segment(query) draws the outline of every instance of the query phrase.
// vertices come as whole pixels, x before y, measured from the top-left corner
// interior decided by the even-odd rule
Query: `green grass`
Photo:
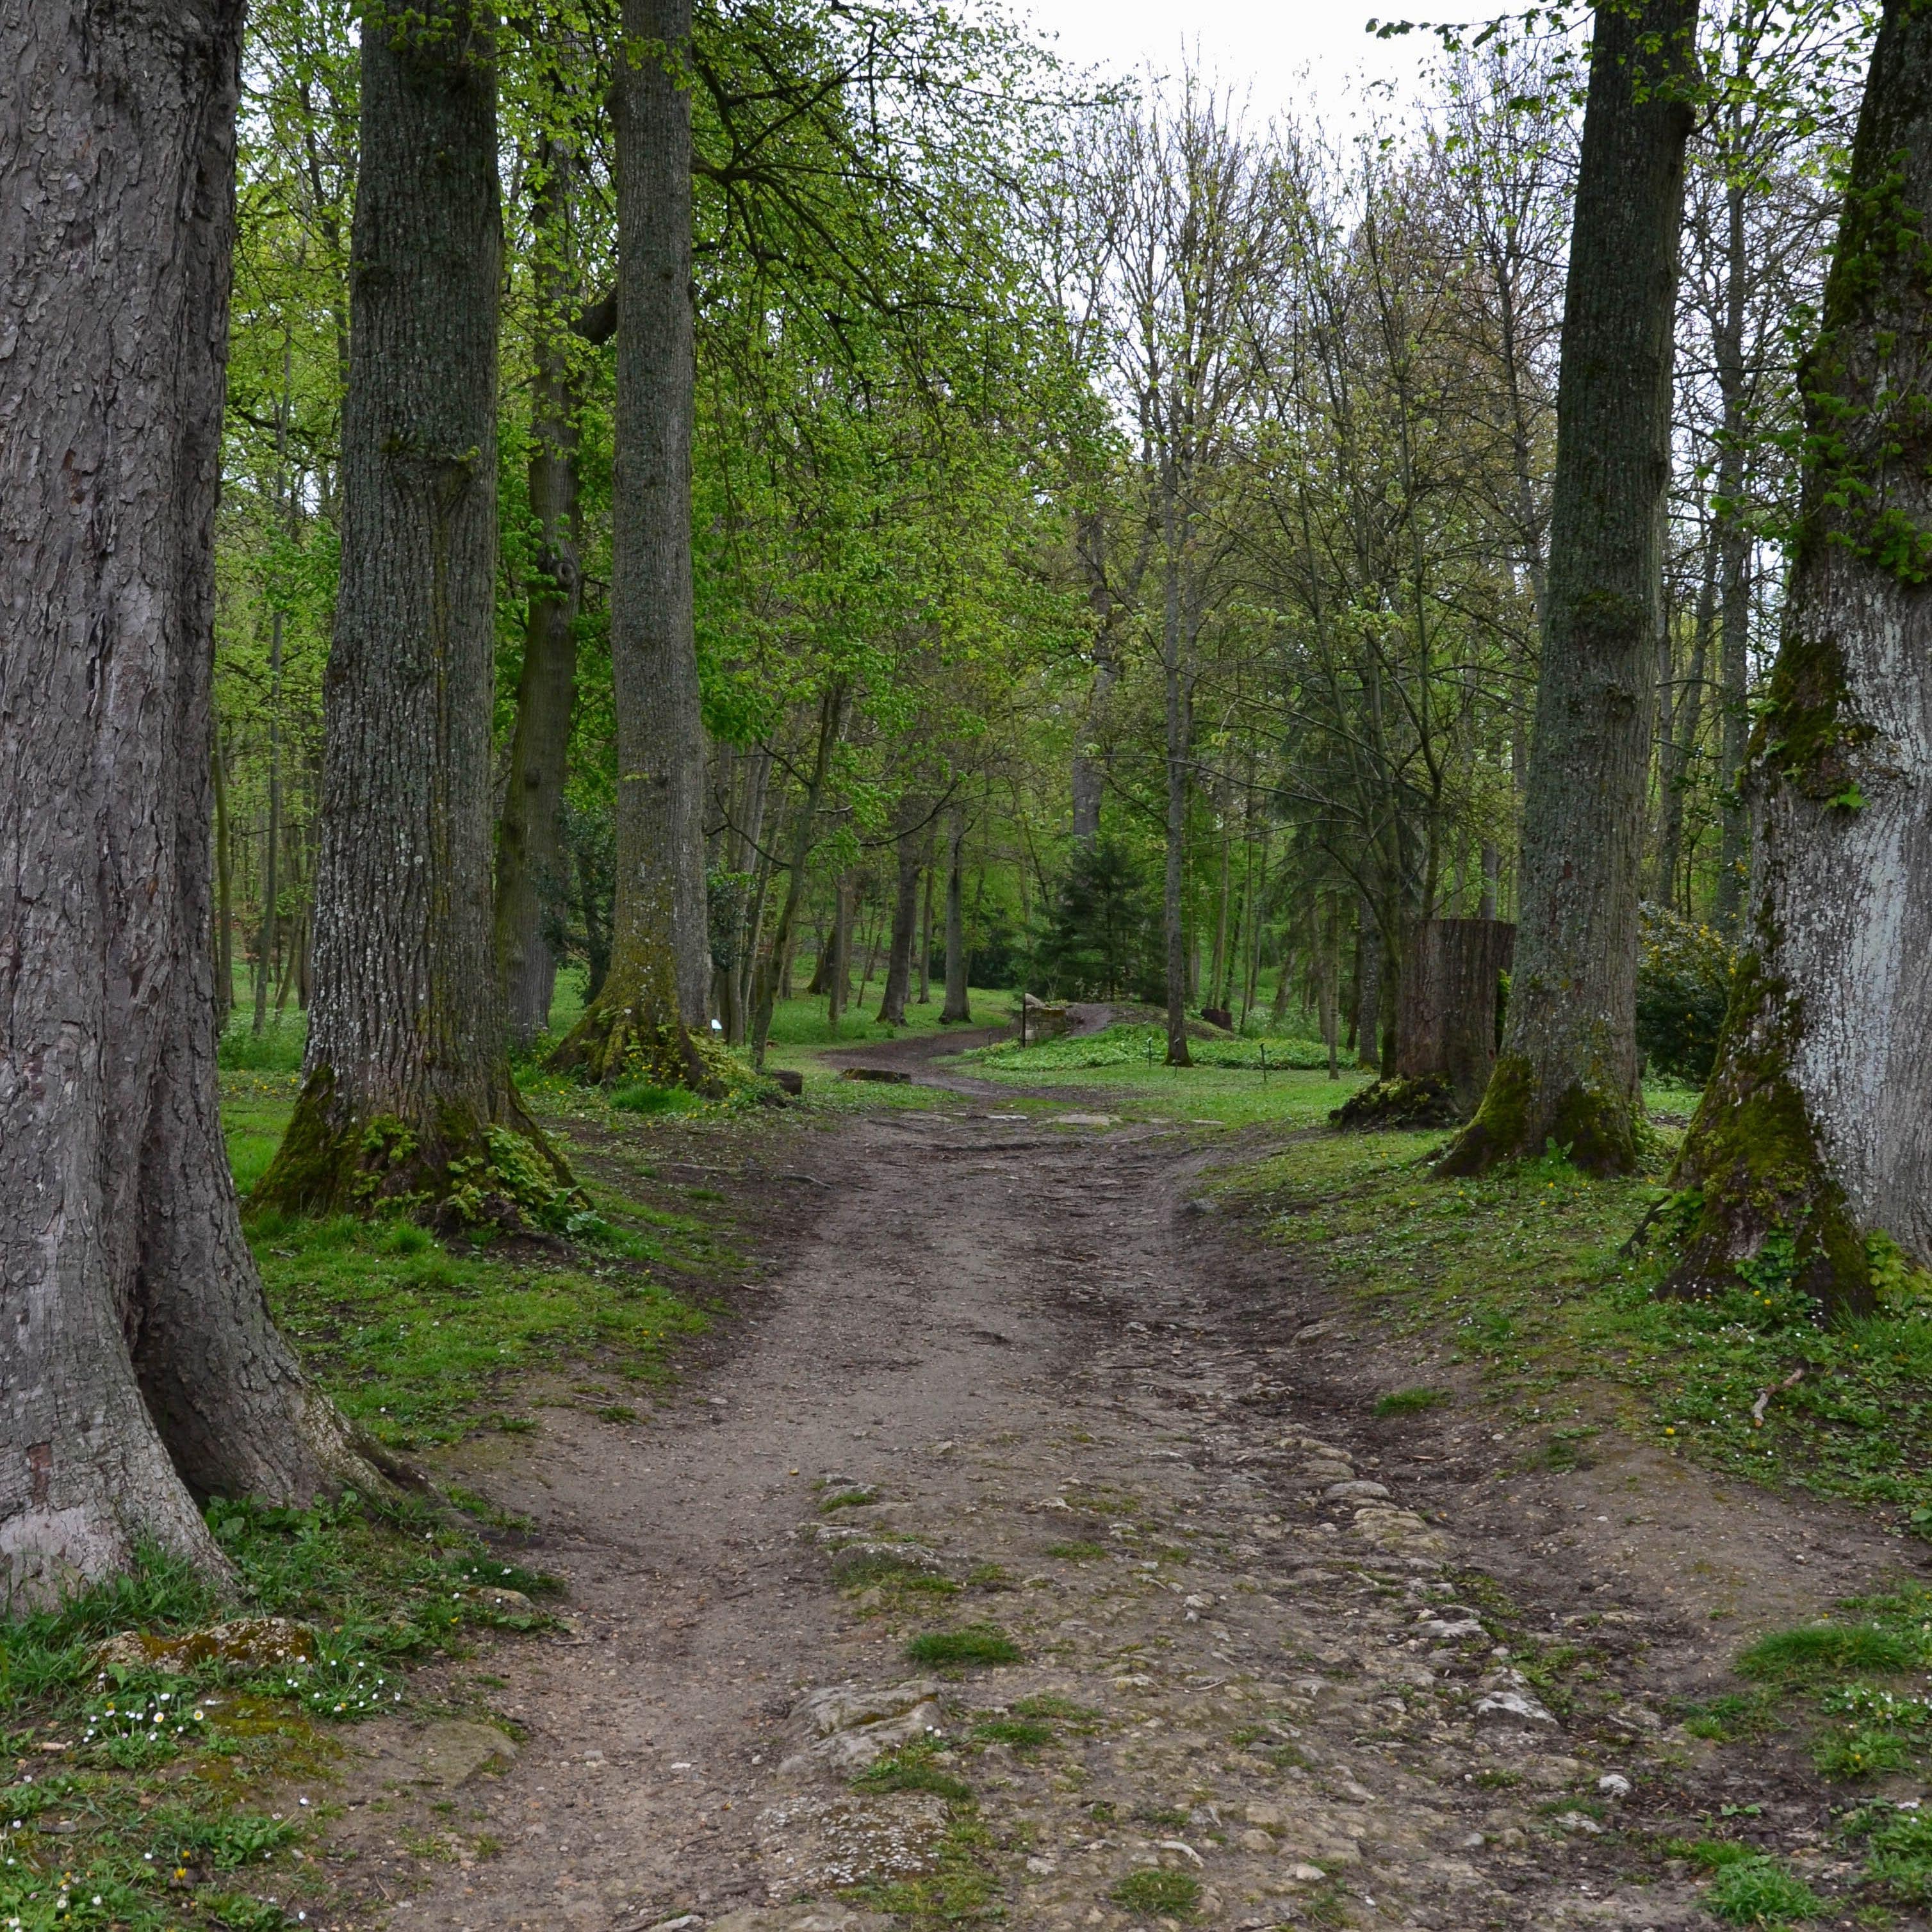
[[[368,1222],[345,1216],[314,1222],[264,1214],[248,1228],[272,1309],[317,1378],[354,1420],[402,1449],[458,1438],[505,1402],[506,1390],[530,1372],[586,1362],[633,1380],[662,1379],[676,1347],[709,1325],[702,1310],[643,1270],[594,1263],[446,1248],[412,1222]],[[676,1249],[662,1228],[649,1246],[663,1261]]]
[[[1748,1856],[1725,1864],[1703,1897],[1703,1904],[1711,1912],[1729,1923],[1745,1926],[1771,1928],[1826,1916],[1831,1908],[1812,1888],[1770,1856]]]
[[[1006,1718],[987,1720],[974,1725],[971,1736],[977,1741],[1004,1744],[1022,1756],[1035,1754],[1053,1741],[1054,1732],[1052,1724],[1028,1718]]]
[[[1810,1685],[1857,1673],[1898,1674],[1922,1667],[1928,1660],[1924,1636],[1912,1638],[1899,1629],[1870,1623],[1844,1624],[1819,1624],[1768,1634],[1747,1648],[1736,1661],[1738,1674],[1791,1688]]]
[[[1671,1142],[1660,1133],[1649,1174],[1597,1180],[1553,1157],[1500,1170],[1478,1180],[1438,1181],[1427,1163],[1445,1140],[1439,1132],[1301,1136],[1229,1180],[1224,1191],[1276,1240],[1317,1262],[1338,1287],[1373,1306],[1394,1331],[1431,1339],[1455,1362],[1479,1370],[1481,1396],[1543,1439],[1527,1446],[1529,1461],[1574,1460],[1578,1438],[1565,1426],[1610,1420],[1725,1472],[1845,1498],[1880,1511],[1897,1527],[1932,1529],[1932,1282],[1894,1272],[1876,1316],[1827,1325],[1780,1275],[1774,1255],[1724,1294],[1688,1303],[1655,1293],[1668,1257],[1654,1241],[1626,1256],[1622,1245],[1660,1196]],[[1761,1424],[1752,1409],[1770,1391]]]
[[[1388,1393],[1378,1399],[1375,1406],[1375,1414],[1384,1417],[1414,1414],[1453,1402],[1452,1391],[1431,1387],[1416,1387]]]
[[[1115,1884],[1109,1894],[1113,1901],[1128,1910],[1184,1918],[1195,1917],[1199,1910],[1201,1890],[1199,1881],[1185,1874],[1150,1868],[1132,1873]]]
[[[1118,1024],[1093,1034],[1047,1039],[1022,1048],[1016,1040],[976,1049],[971,1056],[980,1065],[993,1070],[1057,1072],[1120,1067],[1144,1071],[1160,1066],[1166,1055],[1166,1031],[1164,1024]],[[1319,1041],[1296,1036],[1218,1036],[1190,1040],[1190,1054],[1196,1067],[1273,1072],[1294,1070],[1327,1071],[1327,1051]]]
[[[0,1916],[39,1932],[57,1925],[119,1926],[130,1932],[284,1921],[242,1884],[272,1889],[290,1911],[326,1899],[320,1868],[294,1860],[308,1816],[263,1815],[254,1788],[316,1779],[338,1754],[330,1735],[340,1724],[394,1711],[406,1696],[402,1664],[465,1647],[465,1628],[482,1623],[534,1628],[542,1616],[499,1615],[475,1591],[488,1583],[535,1594],[555,1585],[489,1556],[482,1544],[421,1510],[380,1518],[351,1503],[302,1512],[214,1503],[208,1525],[236,1574],[226,1595],[180,1560],[146,1552],[131,1574],[0,1627],[0,1729],[14,1774],[0,1790],[8,1864],[0,1868]],[[317,1633],[308,1664],[274,1664],[244,1652],[157,1652],[152,1661],[103,1669],[97,1649],[104,1638],[131,1628],[164,1639],[239,1614],[292,1617]]]
[[[1010,1061],[990,1063],[976,1054],[947,1062],[960,1070],[1010,1085],[1060,1092],[1068,1102],[1081,1102],[1134,1120],[1202,1121],[1232,1127],[1262,1124],[1297,1127],[1320,1124],[1366,1077],[1348,1070],[1334,1083],[1324,1073],[1295,1070],[1262,1076],[1258,1070],[1201,1065],[1183,1070],[1130,1060],[1092,1067],[1046,1066],[1034,1062],[1032,1048]]]
[[[912,1639],[905,1647],[905,1654],[911,1661],[939,1667],[985,1667],[1018,1664],[1024,1660],[1022,1652],[1011,1638],[992,1625],[982,1624],[950,1630],[922,1633]]]

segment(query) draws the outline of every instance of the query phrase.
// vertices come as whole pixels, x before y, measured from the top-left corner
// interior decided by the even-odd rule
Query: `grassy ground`
[[[1300,1038],[1224,1038],[1190,1042],[1195,1066],[1181,1069],[1164,1065],[1165,1029],[1151,1025],[1118,1025],[1084,1038],[1053,1040],[1022,1048],[1015,1041],[974,1050],[947,1063],[964,1072],[1011,1085],[1066,1093],[1130,1120],[1177,1121],[1232,1126],[1266,1123],[1298,1127],[1319,1123],[1369,1077],[1348,1067],[1332,1082],[1327,1076],[1325,1056],[1317,1043]]]
[[[1932,1282],[1894,1269],[1878,1315],[1825,1325],[1770,1257],[1716,1300],[1686,1304],[1658,1295],[1667,1257],[1652,1244],[1627,1245],[1647,1210],[1662,1200],[1676,1129],[1658,1132],[1648,1172],[1630,1180],[1593,1180],[1554,1156],[1471,1182],[1438,1182],[1428,1171],[1441,1134],[1304,1135],[1226,1179],[1225,1196],[1398,1330],[1431,1336],[1477,1375],[1482,1396],[1519,1431],[1525,1462],[1562,1468],[1599,1429],[1621,1427],[1730,1475],[1836,1498],[1867,1510],[1899,1537],[1932,1536]],[[1932,1776],[1932,1592],[1918,1589],[1839,1606],[1820,1623],[1762,1639],[1737,1660],[1744,1688],[1688,1714],[1692,1730],[1720,1742],[1792,1731],[1844,1796],[1836,1829],[1888,1900],[1903,1906],[1932,1905],[1932,1829],[1915,1808],[1867,1796],[1880,1773]],[[1712,1873],[1707,1906],[1737,1924],[1795,1924],[1815,1914],[1802,1884],[1744,1844],[1720,1837],[1665,1848]],[[1692,1096],[1664,1088],[1650,1094],[1653,1118],[1683,1119]],[[1438,1392],[1418,1388],[1384,1399],[1385,1409],[1426,1405]],[[1882,1906],[1860,1923],[1892,1923]]]
[[[540,1598],[550,1586],[492,1552],[487,1523],[402,1502],[374,1507],[356,1501],[305,1513],[211,1504],[208,1520],[236,1573],[226,1591],[156,1556],[130,1580],[0,1629],[0,1925],[15,1932],[77,1927],[259,1932],[328,1916],[329,1885],[304,1843],[326,1802],[344,1725],[408,1708],[408,1666],[464,1652],[476,1626],[544,1627]],[[676,1348],[716,1318],[711,1284],[734,1259],[710,1190],[667,1183],[633,1132],[635,1117],[600,1097],[538,1078],[529,1083],[536,1109],[574,1136],[580,1172],[601,1224],[592,1239],[442,1243],[410,1222],[252,1217],[247,1226],[272,1309],[314,1375],[356,1422],[398,1449],[420,1449],[478,1430],[533,1429],[540,1401],[571,1401],[618,1424],[637,1421],[634,1393],[673,1374]],[[304,1028],[298,1015],[255,1037],[244,1010],[223,1044],[224,1116],[232,1167],[244,1193],[267,1167],[294,1107]],[[103,1665],[101,1640],[130,1629],[164,1640],[233,1618],[293,1618],[314,1634],[314,1655],[291,1664],[242,1641]]]

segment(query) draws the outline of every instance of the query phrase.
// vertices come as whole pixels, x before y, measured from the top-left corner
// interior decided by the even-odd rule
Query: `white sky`
[[[1182,64],[1184,47],[1196,50],[1197,63],[1208,76],[1246,89],[1255,120],[1312,106],[1333,125],[1354,118],[1350,104],[1362,80],[1394,82],[1394,106],[1405,106],[1413,98],[1423,64],[1436,50],[1435,38],[1420,32],[1388,40],[1376,40],[1364,31],[1370,18],[1457,19],[1485,15],[1486,8],[1454,0],[1012,0],[1013,12],[1053,38],[1063,58],[1078,66],[1096,65],[1114,71],[1174,73]]]

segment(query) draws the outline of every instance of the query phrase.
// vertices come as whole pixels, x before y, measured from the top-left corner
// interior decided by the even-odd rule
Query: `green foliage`
[[[1160,913],[1143,872],[1123,844],[1102,838],[1075,850],[1046,936],[1037,952],[1038,989],[1052,997],[1079,1000],[1133,999],[1154,1002],[1164,998],[1165,968]]]
[[[1726,1013],[1736,962],[1735,950],[1714,928],[1693,922],[1666,907],[1648,903],[1644,907],[1637,983],[1637,1040],[1649,1066],[1658,1072],[1701,1085],[1711,1072]]]

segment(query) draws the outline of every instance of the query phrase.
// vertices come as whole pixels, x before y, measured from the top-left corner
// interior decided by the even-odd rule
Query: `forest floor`
[[[1340,1136],[1320,1124],[1338,1089],[1319,1072],[1057,1064],[972,1051],[994,1036],[920,1030],[895,1041],[788,1045],[806,1102],[781,1112],[640,1114],[538,1082],[532,1094],[586,1183],[602,1228],[581,1240],[442,1244],[409,1223],[252,1222],[275,1311],[352,1416],[425,1463],[467,1519],[210,1510],[251,1610],[293,1616],[319,1634],[310,1664],[266,1669],[248,1632],[214,1656],[136,1648],[103,1678],[102,1634],[200,1629],[223,1612],[194,1580],[156,1573],[2,1641],[1,1922],[20,1927],[352,1932],[917,1932],[994,1922],[1030,1932],[1218,1928],[1924,1927],[1931,1893],[1932,1606],[1922,1531],[1932,1491],[1932,1318],[1908,1293],[1872,1323],[1822,1331],[1766,1280],[1708,1309],[1660,1304],[1624,1244],[1658,1180],[1593,1183],[1556,1159],[1458,1187],[1426,1178],[1429,1134]],[[230,1150],[244,1186],[273,1150],[294,1076],[267,1064],[226,1076]]]
[[[560,1927],[792,1932],[1000,1922],[1034,1932],[1171,1925],[1679,1928],[1720,1922],[1919,1925],[1909,1900],[1873,1885],[1789,1702],[1732,1675],[1740,1646],[1858,1594],[1911,1589],[1922,1548],[1844,1504],[1747,1486],[1607,1421],[1550,1432],[1484,1390],[1491,1370],[1444,1331],[1349,1294],[1279,1229],[1280,1137],[1106,1114],[1077,1090],[997,1087],[936,1058],[958,1038],[824,1055],[915,1074],[917,1085],[834,1088],[836,1103],[753,1122],[651,1126],[654,1172],[713,1198],[736,1252],[724,1316],[628,1420],[582,1378],[544,1392],[536,1434],[472,1434],[431,1455],[438,1474],[521,1527],[505,1546],[568,1582],[567,1614],[549,1635],[484,1634],[472,1653],[414,1672],[411,1714],[360,1728],[334,1778],[323,1920],[460,1932]],[[635,1157],[630,1140],[586,1131],[573,1144],[586,1171]],[[1909,1826],[1920,1783],[1896,1772],[1862,1791]]]

